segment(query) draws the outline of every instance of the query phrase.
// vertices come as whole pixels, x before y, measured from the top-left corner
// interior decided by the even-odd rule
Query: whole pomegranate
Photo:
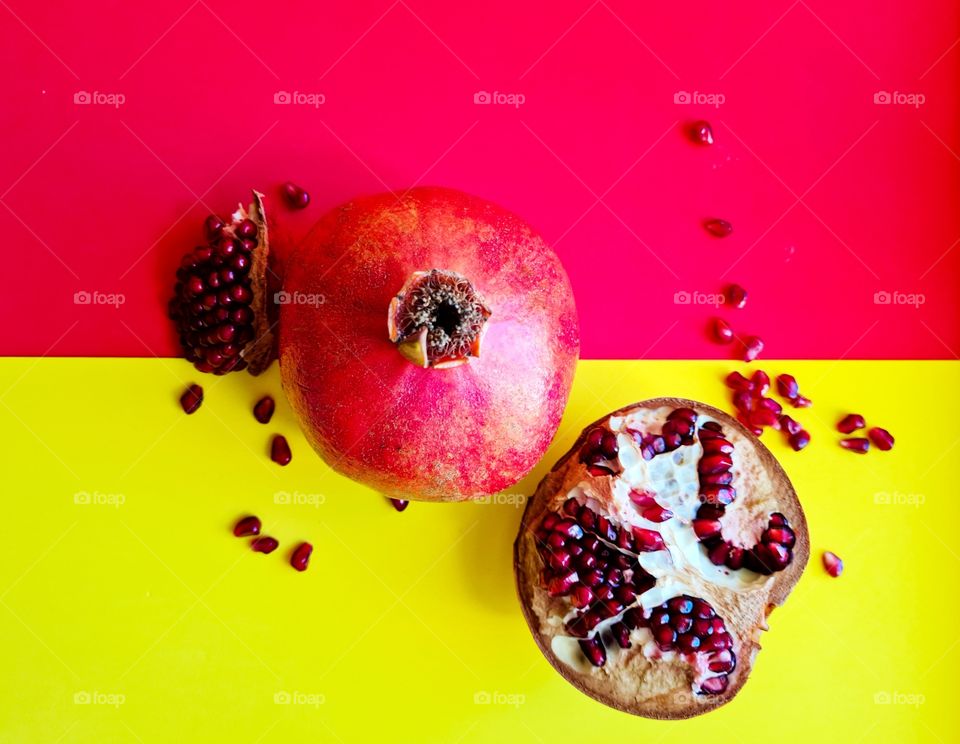
[[[478,499],[509,487],[531,470],[546,450],[558,426],[571,385],[579,347],[577,317],[569,282],[558,258],[533,229],[515,215],[491,203],[451,189],[423,186],[398,197],[387,194],[358,199],[325,215],[290,257],[284,277],[279,320],[279,354],[284,388],[310,443],[335,470],[393,497],[438,501]]]

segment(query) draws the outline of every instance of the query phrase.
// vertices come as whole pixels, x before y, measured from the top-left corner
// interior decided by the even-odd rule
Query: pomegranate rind
[[[239,213],[244,217],[249,217],[257,226],[257,249],[252,252],[252,260],[250,272],[251,288],[253,296],[251,307],[254,313],[254,339],[244,347],[240,355],[248,364],[248,371],[253,375],[259,375],[269,367],[274,358],[274,342],[272,326],[268,312],[268,286],[266,275],[269,268],[269,243],[267,221],[263,203],[264,194],[253,189],[251,204],[247,210],[240,206]]]
[[[683,719],[702,714],[726,704],[738,694],[748,678],[758,651],[761,631],[767,630],[766,618],[774,608],[784,603],[807,565],[810,553],[809,534],[802,506],[788,477],[772,453],[745,427],[721,410],[695,401],[677,398],[659,398],[640,402],[614,411],[586,427],[572,447],[542,480],[533,496],[528,500],[514,548],[514,566],[517,591],[523,613],[536,643],[544,657],[569,683],[585,694],[610,707],[635,715],[656,719]],[[721,423],[725,434],[741,452],[748,451],[752,464],[769,477],[776,495],[776,509],[787,517],[796,537],[792,561],[786,569],[767,578],[760,588],[736,592],[728,589],[709,594],[709,599],[734,638],[737,667],[729,676],[729,683],[723,693],[707,695],[695,694],[686,682],[669,686],[646,684],[644,679],[630,679],[630,689],[622,688],[613,680],[606,665],[582,674],[558,658],[550,645],[554,633],[549,619],[539,615],[536,609],[538,593],[547,594],[541,585],[540,572],[544,565],[536,546],[534,531],[548,512],[561,510],[570,489],[588,476],[578,454],[589,432],[614,416],[624,416],[637,409],[654,409],[663,407],[690,408]]]

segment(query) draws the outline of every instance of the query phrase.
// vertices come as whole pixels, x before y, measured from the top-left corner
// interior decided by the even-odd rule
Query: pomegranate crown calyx
[[[391,300],[388,311],[388,337],[402,355],[421,368],[448,368],[467,363],[471,357],[479,357],[482,338],[491,313],[467,277],[448,270],[433,269],[412,273],[396,296]]]

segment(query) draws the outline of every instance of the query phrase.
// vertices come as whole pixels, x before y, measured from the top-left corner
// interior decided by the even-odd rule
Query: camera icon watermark
[[[517,708],[526,703],[526,696],[521,693],[509,693],[498,691],[491,691],[481,690],[474,693],[473,698],[474,705],[499,705]]]
[[[305,293],[297,291],[293,292],[284,291],[274,292],[274,303],[277,305],[298,305],[317,306],[325,304],[326,300],[324,294]]]
[[[483,90],[473,93],[473,102],[477,105],[499,105],[512,106],[517,109],[526,102],[526,98],[524,94],[520,93],[508,93],[497,91],[490,92]]]
[[[886,91],[876,91],[873,96],[873,103],[877,105],[895,105],[912,106],[917,109],[926,102],[926,96],[922,93],[909,93],[897,91],[890,92]]]
[[[873,299],[874,305],[883,305],[906,306],[913,307],[917,309],[926,303],[926,298],[924,293],[908,293],[897,291],[888,291],[882,290],[874,293]]]
[[[305,506],[310,506],[317,508],[325,503],[325,495],[317,493],[305,493],[297,491],[292,492],[284,491],[279,491],[274,494],[273,500],[275,504],[280,505]]]
[[[107,693],[95,690],[91,691],[82,690],[76,691],[73,695],[73,701],[75,705],[104,705],[117,708],[126,703],[126,696],[120,693]]]
[[[274,703],[278,705],[295,705],[318,708],[326,702],[325,695],[318,693],[309,693],[295,690],[291,691],[281,690],[274,693],[273,698]]]
[[[73,302],[75,305],[98,306],[111,306],[117,309],[126,302],[125,295],[121,293],[107,293],[96,291],[77,290],[73,296]]]
[[[709,93],[697,91],[690,92],[681,90],[674,93],[673,98],[674,104],[681,105],[706,105],[718,108],[725,103],[726,99],[725,94],[717,92]]]
[[[126,498],[125,494],[111,494],[98,492],[78,491],[73,496],[73,504],[81,506],[109,506],[114,508],[118,508],[125,504]]]
[[[909,506],[914,508],[918,508],[925,504],[926,498],[924,494],[910,493],[895,492],[878,492],[874,494],[873,501],[875,505],[894,506]]]
[[[696,291],[691,291],[681,290],[674,293],[673,302],[676,305],[711,306],[717,308],[726,303],[726,296],[722,293],[707,293]]]
[[[73,94],[73,103],[76,105],[99,105],[112,106],[117,109],[126,102],[125,94],[119,93],[108,93],[97,91],[90,92],[81,90],[77,91]]]
[[[289,105],[310,106],[317,108],[326,103],[326,98],[325,94],[318,92],[306,92],[296,91],[290,92],[282,90],[275,92],[273,96],[273,103],[279,105]]]

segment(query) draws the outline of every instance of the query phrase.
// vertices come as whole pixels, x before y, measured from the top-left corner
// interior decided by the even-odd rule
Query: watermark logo
[[[926,699],[922,693],[906,693],[894,690],[890,691],[877,691],[874,695],[874,703],[878,705],[905,705],[915,707],[925,704]]]
[[[279,491],[274,494],[274,503],[279,505],[310,506],[316,508],[325,503],[325,494],[310,493]]]
[[[117,109],[126,102],[125,94],[119,93],[109,93],[97,91],[90,92],[81,90],[74,93],[73,98],[74,105],[99,105],[112,106]]]
[[[304,293],[297,291],[293,292],[283,291],[279,291],[274,294],[274,303],[278,305],[299,305],[318,306],[326,303],[325,296],[321,294]]]
[[[73,301],[75,305],[113,306],[116,310],[125,303],[125,295],[121,293],[107,293],[96,291],[79,290],[73,294]]]
[[[876,91],[873,96],[873,102],[877,105],[896,105],[911,106],[918,108],[925,103],[926,99],[925,95],[921,93],[910,93],[898,91],[889,92],[887,91]]]
[[[274,104],[281,105],[288,105],[311,106],[317,109],[326,102],[325,94],[317,92],[306,92],[296,91],[290,92],[281,90],[274,93],[273,100]]]
[[[91,691],[82,690],[74,693],[73,698],[74,705],[104,705],[118,708],[126,702],[126,696],[120,693],[107,693],[95,690]]]
[[[274,693],[273,698],[275,704],[280,705],[297,705],[318,708],[326,702],[325,694],[317,693],[309,693],[295,690],[291,691],[281,690]]]
[[[922,293],[908,293],[896,291],[888,291],[882,290],[874,293],[873,301],[875,305],[911,306],[917,309],[926,303],[926,296]]]
[[[526,702],[526,696],[521,693],[509,693],[498,691],[491,691],[481,690],[474,693],[473,700],[475,705],[498,705],[518,708]]]
[[[490,92],[483,90],[473,93],[473,103],[479,105],[499,105],[512,106],[518,109],[526,100],[525,95],[521,93],[508,93],[497,91]]]
[[[486,504],[505,505],[513,506],[517,508],[525,506],[527,498],[524,493],[502,492],[475,499],[474,503]]]
[[[125,504],[126,498],[125,494],[107,494],[96,491],[92,492],[85,491],[81,491],[74,494],[73,501],[75,505],[88,506],[109,506],[117,508]]]
[[[719,307],[727,302],[724,293],[707,293],[695,291],[688,291],[682,290],[675,292],[673,300],[674,304],[679,305],[691,305]]]
[[[725,103],[726,99],[724,94],[720,93],[709,93],[697,91],[690,92],[686,91],[678,91],[674,93],[673,100],[674,104],[683,105],[708,105],[718,108]]]
[[[874,494],[874,504],[878,505],[909,506],[918,508],[925,503],[925,495],[913,493],[902,493],[896,492],[878,492]]]

